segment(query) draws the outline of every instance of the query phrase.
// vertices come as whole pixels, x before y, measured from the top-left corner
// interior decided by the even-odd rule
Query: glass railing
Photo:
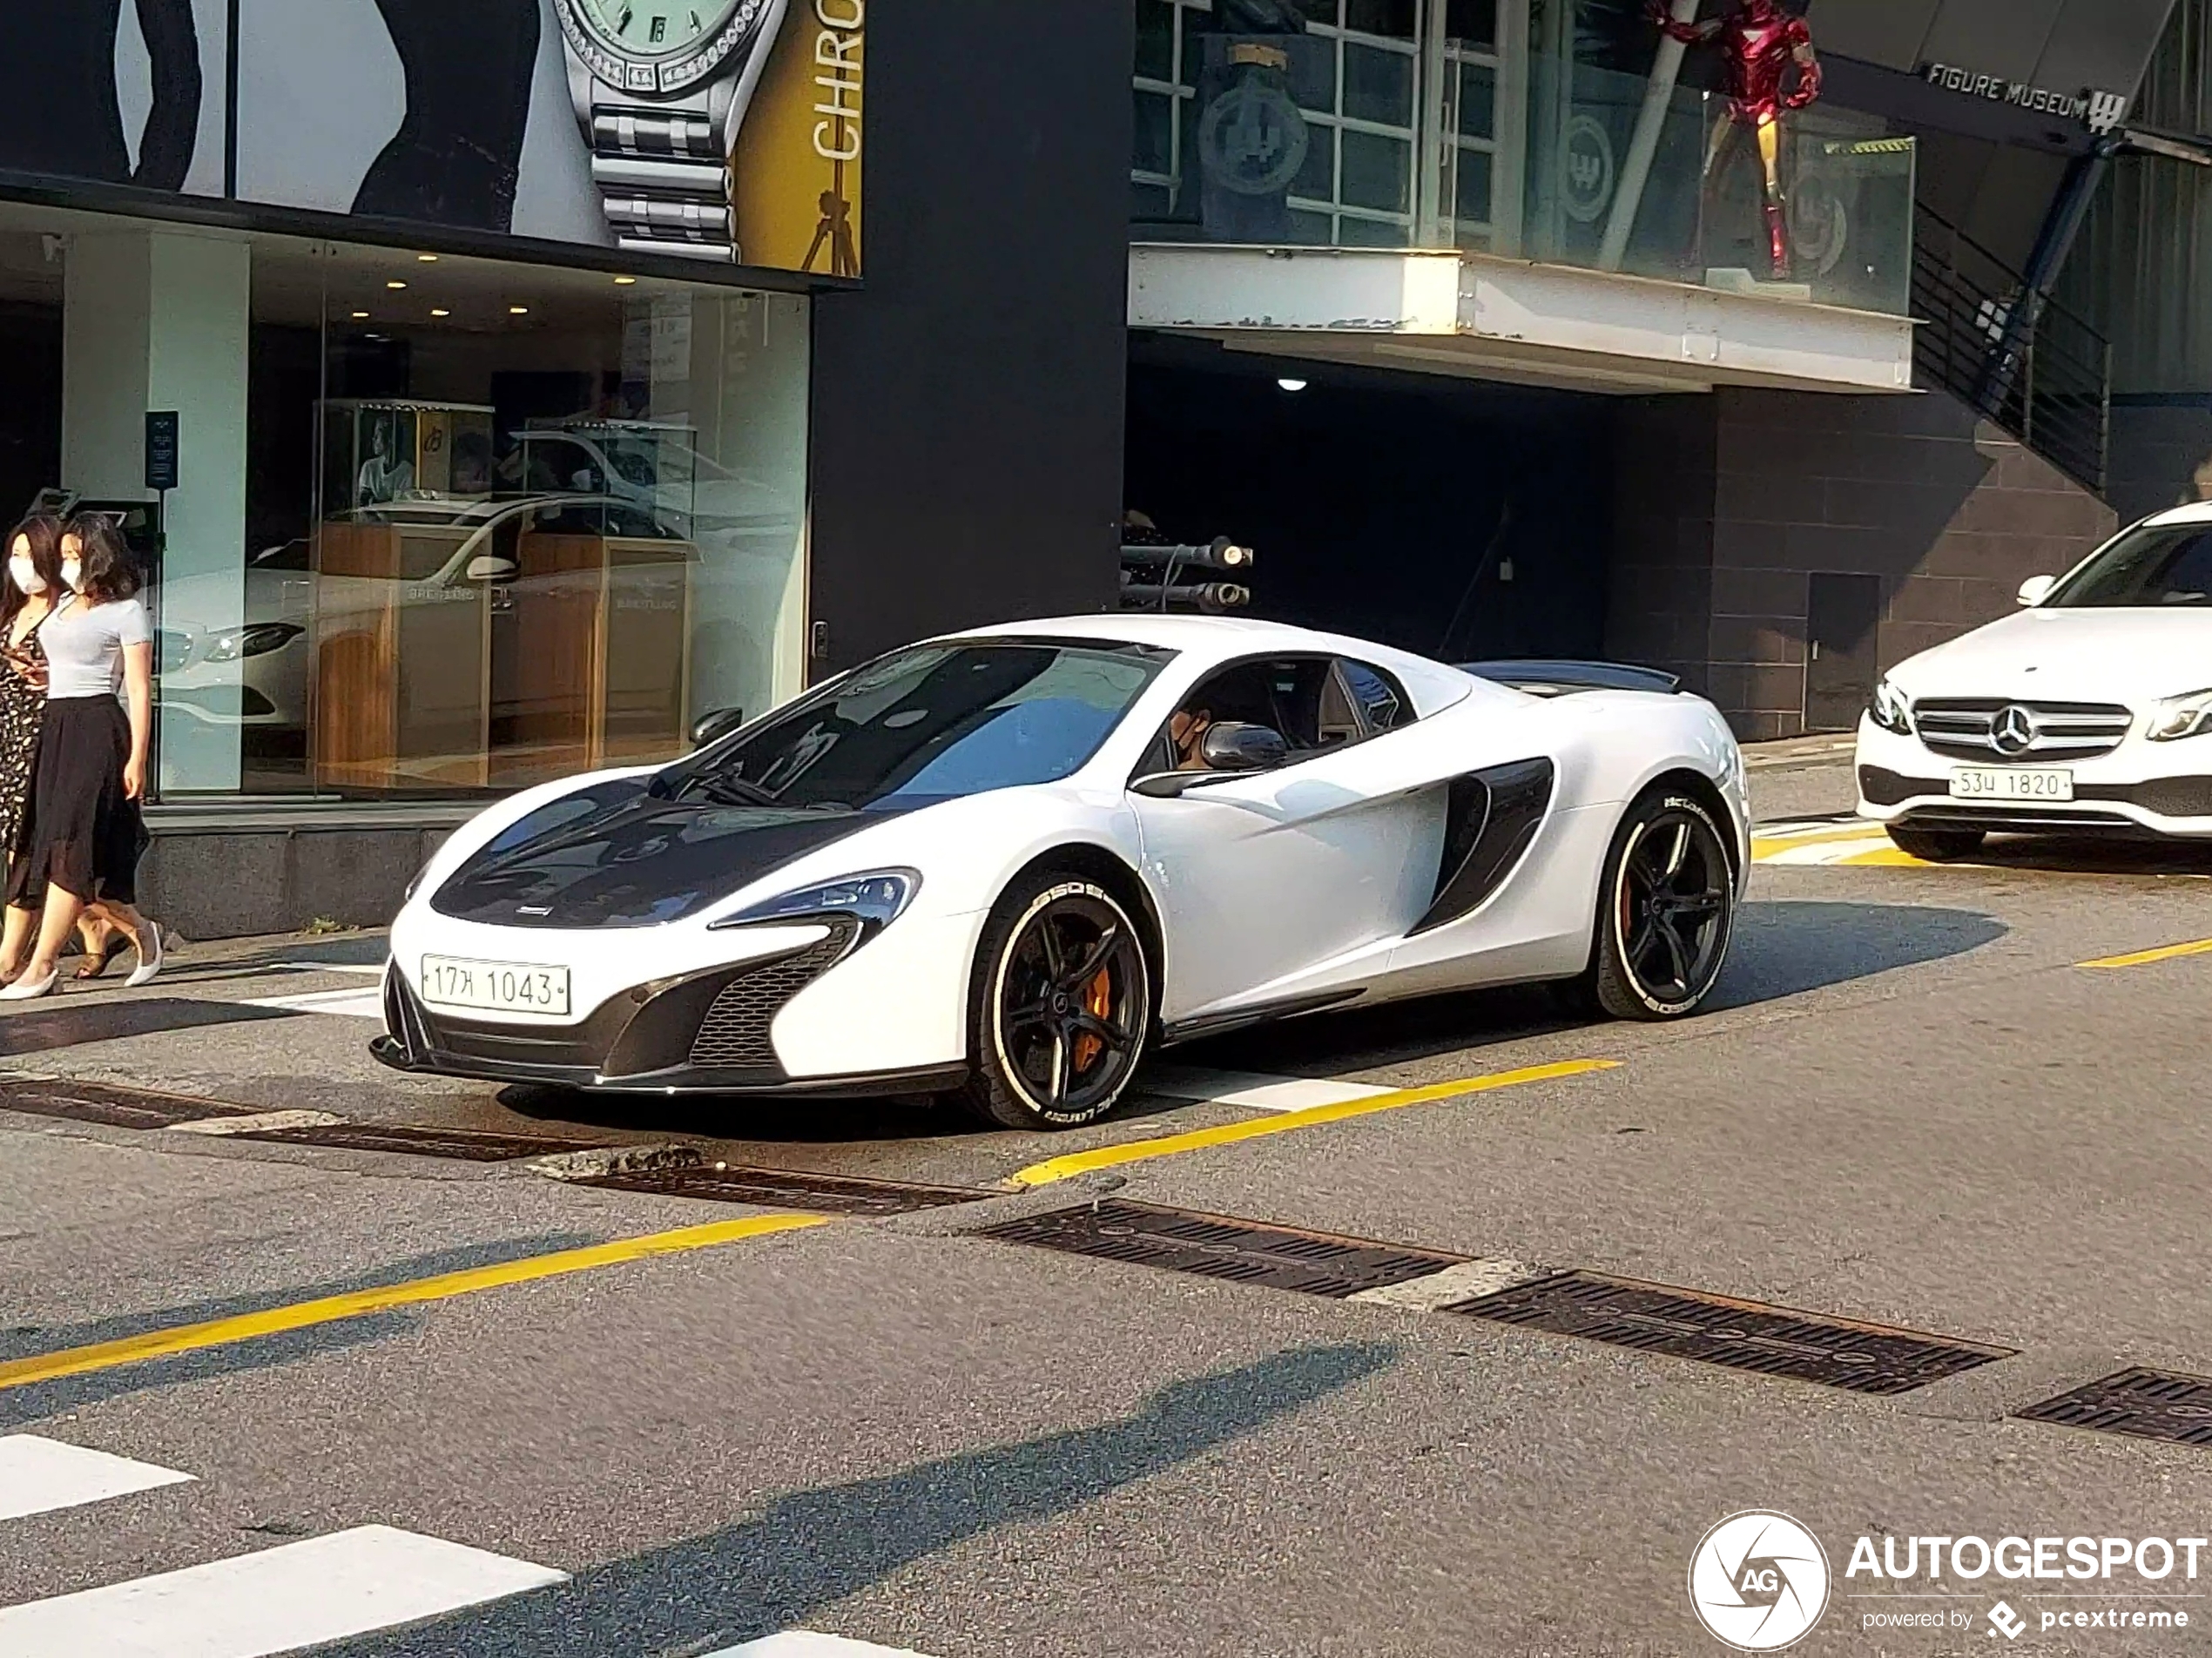
[[[1905,315],[1911,304],[1915,143],[1875,118],[1824,102],[1785,115],[1768,134],[1736,118],[1723,96],[1561,58],[1451,45],[1425,52],[1369,50],[1355,62],[1349,44],[1313,37],[1193,37],[1178,85],[1138,80],[1131,238],[1260,245],[1448,248],[1622,273],[1730,292]]]

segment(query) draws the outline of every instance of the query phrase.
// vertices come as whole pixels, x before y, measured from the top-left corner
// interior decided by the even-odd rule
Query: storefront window
[[[803,684],[808,313],[802,297],[354,246],[254,239],[243,566],[172,550],[160,590],[160,778],[165,799],[214,792],[348,798],[504,792],[589,769],[663,760],[687,751],[694,722],[725,708],[760,712]]]

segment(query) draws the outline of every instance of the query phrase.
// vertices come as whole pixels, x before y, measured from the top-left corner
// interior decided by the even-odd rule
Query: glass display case
[[[319,410],[324,459],[322,491],[323,514],[328,519],[406,500],[482,497],[494,489],[493,408],[471,404],[334,398],[320,403]]]

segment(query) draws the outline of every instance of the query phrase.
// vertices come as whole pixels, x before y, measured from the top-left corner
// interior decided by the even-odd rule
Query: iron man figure
[[[1783,114],[1804,109],[1819,98],[1823,78],[1808,27],[1802,19],[1784,11],[1777,0],[1740,0],[1729,17],[1689,23],[1676,22],[1660,0],[1648,0],[1648,16],[1667,36],[1687,45],[1717,44],[1723,56],[1723,87],[1728,106],[1711,131],[1701,177],[1702,189],[1710,194],[1744,133],[1755,138],[1763,176],[1764,216],[1770,240],[1771,276],[1787,280],[1791,269],[1786,194],[1782,174],[1781,145]]]

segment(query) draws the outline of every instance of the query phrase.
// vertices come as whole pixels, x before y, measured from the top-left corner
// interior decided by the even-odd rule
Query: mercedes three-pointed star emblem
[[[1992,718],[1991,738],[1993,746],[2002,754],[2014,755],[2025,752],[2033,746],[2038,734],[2033,714],[2027,708],[2015,704],[2004,707]]]

